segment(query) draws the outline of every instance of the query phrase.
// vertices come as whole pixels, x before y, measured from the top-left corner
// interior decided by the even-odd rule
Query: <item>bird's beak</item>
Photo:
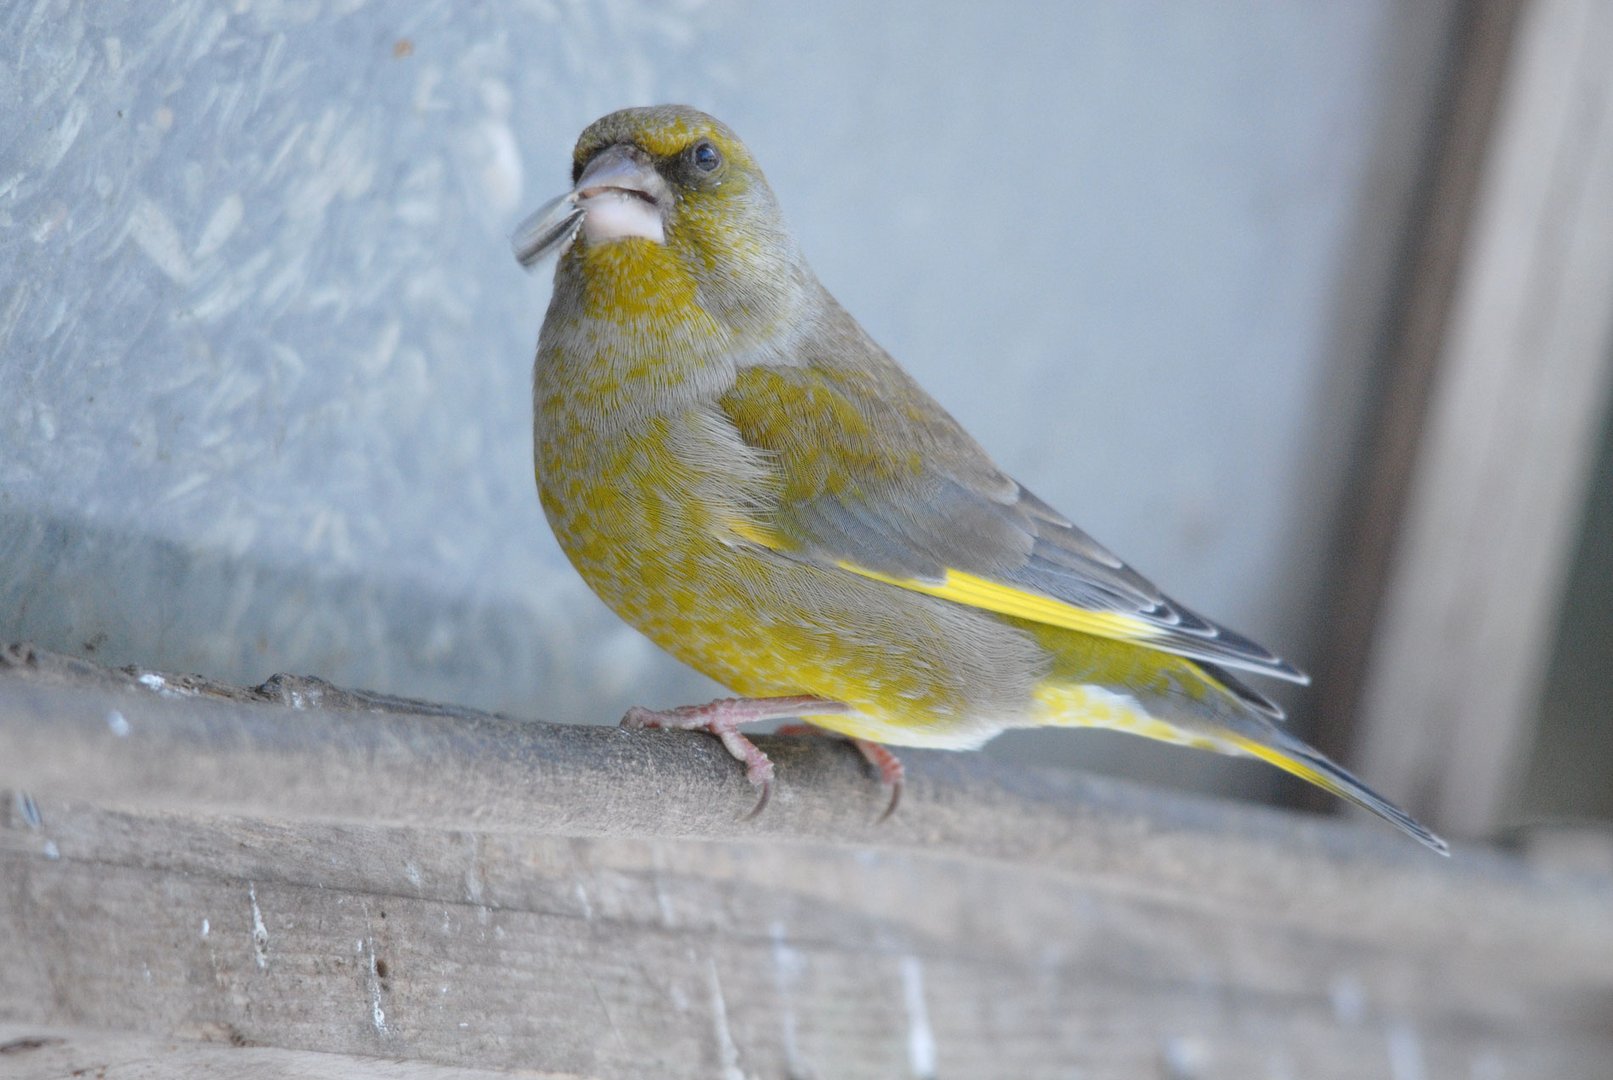
[[[552,200],[522,222],[512,237],[512,247],[519,262],[529,270],[552,251],[564,252],[581,229],[591,244],[629,237],[639,237],[664,244],[664,212],[671,193],[646,153],[629,144],[617,144],[602,151],[589,162],[573,190]]]

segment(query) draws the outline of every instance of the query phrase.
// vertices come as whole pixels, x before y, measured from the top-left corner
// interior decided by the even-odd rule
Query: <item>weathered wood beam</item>
[[[1544,873],[1496,854],[1468,849],[1445,861],[1385,830],[1153,791],[1078,774],[1008,767],[979,755],[909,754],[909,792],[896,818],[878,825],[883,793],[850,747],[825,739],[769,739],[781,787],[765,815],[744,821],[753,797],[738,768],[708,737],[544,725],[353,696],[290,680],[257,694],[164,678],[131,679],[72,662],[15,654],[0,670],[0,786],[14,789],[0,827],[0,1018],[25,1035],[37,1025],[226,1044],[592,1077],[1159,1076],[1588,1075],[1613,1052],[1613,881]]]
[[[159,1038],[134,1032],[0,1023],[0,1075],[10,1080],[182,1080],[193,1077],[226,1078],[233,1080],[501,1080],[512,1073],[343,1054],[329,1054],[242,1045],[222,1031],[213,1033],[214,1041]],[[519,1075],[537,1080],[568,1080],[564,1075],[523,1070]]]

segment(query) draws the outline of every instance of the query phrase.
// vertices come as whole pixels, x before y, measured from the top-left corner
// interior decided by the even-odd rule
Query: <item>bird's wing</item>
[[[1266,649],[1172,601],[1146,579],[1003,472],[948,414],[881,352],[876,363],[854,367],[820,361],[744,368],[718,406],[743,439],[773,466],[776,489],[734,529],[745,540],[802,560],[993,612],[1152,648],[1216,665],[1304,683],[1307,676]],[[1264,699],[1226,677],[1230,689],[1268,706]]]

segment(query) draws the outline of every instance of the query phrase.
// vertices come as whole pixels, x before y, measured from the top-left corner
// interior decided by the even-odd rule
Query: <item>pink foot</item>
[[[656,729],[704,730],[718,737],[731,755],[746,765],[746,776],[760,792],[757,803],[747,816],[747,820],[760,814],[770,800],[774,768],[767,756],[737,729],[740,725],[802,715],[848,711],[846,704],[810,696],[745,699],[721,699],[702,705],[686,706],[660,711],[636,707],[629,709],[620,724],[627,729]]]
[[[871,741],[843,736],[835,736],[848,739],[878,772],[883,784],[890,793],[889,802],[876,823],[882,823],[893,815],[899,803],[905,780],[905,770],[899,758],[887,746]],[[836,734],[807,724],[787,724],[776,729],[775,734],[789,736],[818,734],[831,735]]]

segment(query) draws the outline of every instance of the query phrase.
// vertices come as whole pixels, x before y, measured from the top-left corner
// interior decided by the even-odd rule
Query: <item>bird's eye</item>
[[[696,168],[705,173],[713,172],[720,166],[722,159],[721,154],[714,144],[708,141],[702,140],[694,145],[690,152],[690,157]]]

